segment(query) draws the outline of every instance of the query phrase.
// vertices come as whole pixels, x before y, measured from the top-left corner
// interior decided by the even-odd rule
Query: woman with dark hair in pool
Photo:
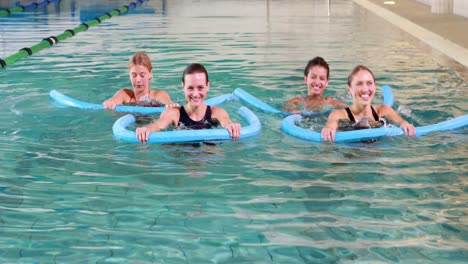
[[[304,81],[307,86],[307,95],[300,95],[288,100],[285,105],[285,110],[291,113],[300,113],[307,111],[320,112],[325,105],[334,108],[345,108],[347,104],[330,96],[323,96],[325,89],[328,85],[329,77],[329,64],[321,57],[316,57],[309,61],[304,70]],[[305,109],[298,109],[303,108]]]
[[[127,104],[133,104],[141,106],[147,106],[158,107],[166,105],[175,106],[178,104],[172,102],[168,93],[162,90],[150,90],[150,81],[153,76],[151,59],[143,52],[137,52],[131,58],[128,65],[129,74],[133,89],[122,89],[115,93],[113,97],[103,102],[104,109],[115,109],[116,105]]]
[[[403,130],[406,136],[415,136],[415,127],[406,121],[393,110],[390,106],[384,105],[372,106],[371,104],[376,90],[375,83],[375,78],[371,70],[364,66],[358,64],[348,76],[348,84],[347,89],[353,100],[351,106],[343,109],[334,110],[329,116],[326,124],[321,133],[322,139],[325,141],[334,141],[336,131],[339,125],[340,120],[348,120],[355,129],[374,127],[378,127],[382,126],[383,122],[380,117],[385,117],[391,122],[398,124]]]
[[[173,107],[165,109],[157,121],[145,127],[138,127],[136,130],[136,138],[144,144],[149,138],[151,132],[155,132],[163,130],[170,126],[194,129],[204,129],[219,125],[227,129],[233,140],[239,139],[241,128],[240,123],[233,123],[230,119],[228,113],[223,109],[219,107],[205,105],[205,101],[210,85],[207,71],[201,64],[193,63],[186,67],[182,76],[182,88],[187,102],[184,106],[178,107]]]

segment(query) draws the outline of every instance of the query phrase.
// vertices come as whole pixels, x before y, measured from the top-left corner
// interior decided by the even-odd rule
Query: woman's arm
[[[304,105],[304,96],[302,95],[300,95],[286,101],[284,106],[284,110],[291,113],[296,114],[302,113],[304,111],[302,110],[298,110],[298,107],[302,105]]]
[[[127,98],[132,97],[128,94],[134,92],[128,89],[122,89],[118,91],[110,98],[103,102],[103,105],[104,109],[109,109],[114,110],[117,105],[119,105],[124,104]]]
[[[392,122],[398,124],[403,130],[406,136],[415,136],[415,127],[411,124],[402,118],[394,109],[389,106],[385,105],[380,105],[379,108],[378,112],[379,116],[386,117]]]
[[[212,119],[217,119],[222,127],[227,129],[229,133],[233,140],[237,140],[239,138],[241,130],[241,125],[238,123],[233,123],[229,117],[228,113],[223,109],[219,107],[213,107],[215,106],[211,107],[212,115]]]
[[[324,128],[322,129],[321,134],[323,140],[326,141],[333,141],[335,140],[336,130],[338,126],[341,119],[347,119],[346,113],[345,110],[335,110],[331,112],[329,116],[326,124]]]
[[[175,126],[176,126],[180,117],[180,113],[178,108],[168,108],[162,112],[160,118],[155,122],[147,126],[143,127],[138,127],[136,130],[136,135],[137,139],[143,143],[145,143],[148,141],[151,132],[158,132],[169,127],[171,124]]]

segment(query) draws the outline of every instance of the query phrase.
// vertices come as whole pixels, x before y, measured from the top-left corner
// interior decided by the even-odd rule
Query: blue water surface
[[[253,109],[263,124],[260,135],[237,142],[223,142],[216,145],[142,145],[119,142],[113,138],[111,128],[120,113],[54,107],[47,96],[54,89],[80,100],[99,103],[112,96],[118,89],[131,86],[127,71],[128,60],[135,51],[144,51],[152,57],[154,69],[153,89],[165,89],[175,101],[184,101],[180,80],[184,67],[191,62],[202,62],[209,70],[211,85],[209,96],[227,94],[240,87],[273,106],[280,107],[284,100],[306,92],[302,70],[309,59],[321,55],[331,64],[330,85],[325,93],[349,101],[346,91],[346,77],[355,64],[363,64],[373,69],[378,85],[389,84],[393,89],[396,109],[407,119],[418,126],[433,124],[468,113],[466,93],[468,86],[451,68],[439,63],[428,48],[401,30],[350,1],[324,1],[222,1],[208,0],[158,1],[150,0],[126,14],[109,19],[56,45],[19,60],[0,71],[0,132],[0,262],[5,263],[465,263],[468,258],[467,197],[467,129],[434,133],[418,138],[386,138],[374,143],[348,143],[344,144],[307,142],[284,134],[280,129],[281,117]],[[0,58],[6,58],[27,47],[131,2],[127,1],[81,1],[63,0],[43,8],[0,17]],[[244,103],[235,101],[223,105],[235,121],[243,122],[235,111]],[[2,1],[2,8],[10,8],[15,1]]]

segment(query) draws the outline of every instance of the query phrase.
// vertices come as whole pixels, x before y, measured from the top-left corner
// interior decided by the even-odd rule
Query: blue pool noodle
[[[55,90],[50,90],[49,97],[55,101],[57,106],[63,106],[74,107],[82,109],[97,110],[103,110],[104,108],[102,104],[89,103],[77,100],[63,94]],[[154,107],[134,106],[120,105],[115,108],[115,112],[124,112],[146,114],[151,114],[160,113],[164,111],[166,107]],[[221,104],[226,101],[233,100],[232,94],[226,94],[215,97],[206,100],[205,103],[211,106],[216,106]]]
[[[403,129],[398,127],[382,127],[378,128],[366,129],[342,132],[336,132],[334,142],[347,142],[371,140],[386,136],[397,136],[404,135]],[[291,115],[282,120],[281,129],[288,134],[304,140],[311,141],[322,142],[323,140],[320,133],[299,127],[294,123],[301,122],[302,116],[298,115]],[[416,127],[416,136],[422,136],[433,132],[451,130],[462,128],[468,125],[468,115],[458,117],[436,124],[426,126]]]
[[[147,143],[157,143],[161,144],[168,143],[198,142],[205,141],[232,140],[227,129],[220,128],[218,129],[184,130],[170,131],[152,132]],[[112,128],[114,136],[118,140],[131,143],[140,143],[136,137],[135,131],[128,130],[127,127],[135,122],[135,116],[128,114],[116,120]],[[252,111],[245,107],[239,107],[238,113],[249,125],[241,128],[241,132],[240,139],[251,137],[258,134],[261,129],[261,124],[257,116]]]
[[[241,88],[236,88],[233,93],[237,97],[244,102],[249,104],[265,112],[276,114],[279,114],[285,116],[291,115],[292,113],[281,111],[263,102],[254,96],[247,92]],[[383,104],[393,106],[394,100],[392,90],[389,85],[384,85],[381,87],[383,99]],[[327,114],[327,112],[320,112],[318,113],[313,112],[309,113],[305,113],[306,115],[315,114]]]

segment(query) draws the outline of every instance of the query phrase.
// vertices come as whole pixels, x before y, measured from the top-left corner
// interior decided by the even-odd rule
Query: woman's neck
[[[323,98],[323,94],[315,94],[311,93],[313,94],[307,94],[307,98],[317,100],[322,100]]]
[[[198,106],[194,106],[190,104],[186,104],[184,107],[185,110],[189,117],[193,120],[200,120],[204,117],[207,107],[208,106],[204,103]]]
[[[355,118],[359,119],[363,117],[370,116],[372,115],[371,109],[371,105],[360,105],[352,104],[350,107],[350,109]]]

